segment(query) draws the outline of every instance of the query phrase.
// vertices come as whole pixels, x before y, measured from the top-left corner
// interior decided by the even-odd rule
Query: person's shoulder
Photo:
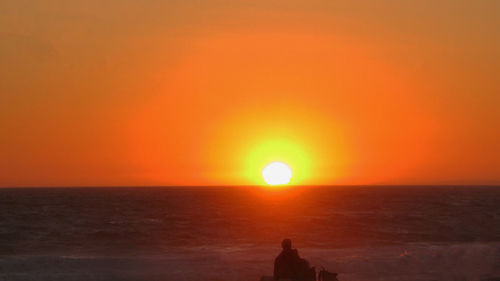
[[[275,259],[276,260],[278,260],[282,258],[284,254],[283,251],[279,253]]]

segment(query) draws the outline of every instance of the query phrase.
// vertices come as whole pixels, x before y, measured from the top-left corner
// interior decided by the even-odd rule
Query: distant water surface
[[[0,280],[258,280],[260,275],[272,273],[272,261],[279,252],[279,243],[285,237],[290,237],[302,256],[310,260],[313,265],[321,265],[338,272],[341,280],[473,280],[500,275],[500,187],[398,187],[364,186],[360,187],[300,187],[276,191],[252,187],[180,187],[158,188],[34,188],[0,189]]]

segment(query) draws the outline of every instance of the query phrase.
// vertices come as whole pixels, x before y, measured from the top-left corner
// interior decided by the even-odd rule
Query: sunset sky
[[[114,0],[1,0],[0,5],[0,186],[233,185],[263,184],[261,170],[270,161],[284,161],[293,171],[292,184],[500,184],[500,0],[389,1],[273,0],[266,1]]]

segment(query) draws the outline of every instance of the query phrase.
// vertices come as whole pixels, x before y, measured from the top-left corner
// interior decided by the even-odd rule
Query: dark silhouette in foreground
[[[318,281],[338,281],[337,276],[339,274],[330,272],[323,268],[318,274]]]
[[[263,276],[259,281],[316,281],[316,271],[315,267],[310,267],[309,262],[299,256],[297,249],[292,249],[292,244],[290,239],[284,239],[281,244],[283,249],[280,254],[276,258],[274,264],[274,276]],[[329,272],[323,268],[318,275],[318,281],[338,281],[336,273]]]
[[[314,267],[310,267],[308,261],[300,257],[298,253],[297,249],[292,249],[292,244],[290,239],[284,239],[281,244],[283,249],[281,253],[276,257],[274,265],[274,280],[287,279],[295,281],[316,281],[316,272]]]

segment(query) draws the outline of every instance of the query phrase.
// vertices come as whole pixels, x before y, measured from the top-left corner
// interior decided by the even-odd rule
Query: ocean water
[[[500,187],[418,187],[351,186],[347,187],[300,187],[276,191],[253,187],[94,188],[26,188],[0,189],[0,280],[207,280],[211,281],[238,280],[259,280],[260,275],[271,275],[275,256],[279,253],[281,240],[286,237],[291,238],[300,255],[312,264],[339,273],[339,281],[398,280],[482,280],[500,276]]]

